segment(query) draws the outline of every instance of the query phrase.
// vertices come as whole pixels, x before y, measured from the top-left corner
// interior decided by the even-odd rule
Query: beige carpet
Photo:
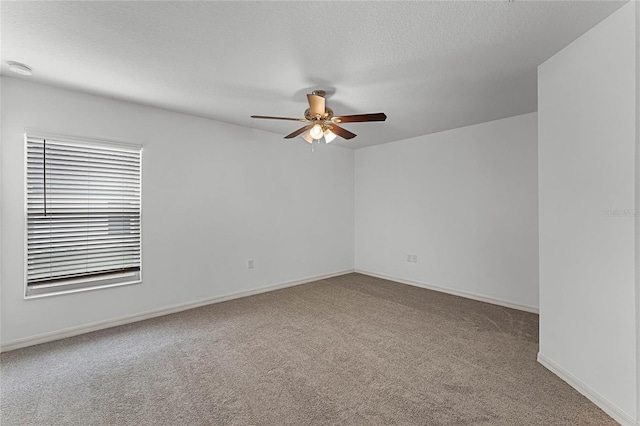
[[[1,354],[1,425],[609,425],[617,424],[599,409],[536,362],[539,316],[356,274],[348,275],[274,292],[200,308],[194,310]]]

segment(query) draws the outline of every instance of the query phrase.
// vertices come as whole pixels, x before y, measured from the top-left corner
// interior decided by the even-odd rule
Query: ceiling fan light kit
[[[385,121],[387,117],[384,113],[363,114],[340,116],[335,116],[331,108],[326,107],[325,95],[325,91],[321,90],[315,90],[311,94],[307,94],[307,99],[309,104],[309,108],[305,110],[304,118],[296,118],[252,115],[251,118],[264,119],[269,119],[295,121],[303,122],[308,124],[284,137],[286,139],[290,139],[300,135],[308,143],[312,144],[314,140],[320,140],[324,137],[325,143],[330,143],[338,136],[348,140],[354,138],[355,134],[337,125],[339,123],[367,122],[376,121]]]
[[[311,136],[309,131],[306,131],[301,137],[306,141],[311,144],[315,140]]]
[[[328,129],[326,129],[325,131],[324,129],[324,134],[325,142],[328,143],[332,142],[336,137],[336,135]]]

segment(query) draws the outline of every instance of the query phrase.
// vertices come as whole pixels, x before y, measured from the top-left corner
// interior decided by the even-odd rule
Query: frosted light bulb
[[[315,124],[310,130],[309,132],[310,136],[314,139],[320,139],[323,135],[322,126],[321,128],[320,124]]]

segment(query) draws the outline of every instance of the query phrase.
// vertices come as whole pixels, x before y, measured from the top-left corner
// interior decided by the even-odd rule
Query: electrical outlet
[[[406,262],[412,262],[412,255],[408,254],[407,257]]]
[[[253,269],[254,267],[254,263],[253,259],[249,259],[248,262],[248,269]]]
[[[417,263],[417,255],[412,255],[412,261],[413,263]]]

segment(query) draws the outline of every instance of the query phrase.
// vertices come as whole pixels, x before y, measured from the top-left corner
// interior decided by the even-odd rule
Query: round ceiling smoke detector
[[[10,61],[8,62],[9,68],[10,70],[19,74],[24,75],[28,75],[26,76],[32,75],[32,69],[28,66],[24,64],[17,62]]]

